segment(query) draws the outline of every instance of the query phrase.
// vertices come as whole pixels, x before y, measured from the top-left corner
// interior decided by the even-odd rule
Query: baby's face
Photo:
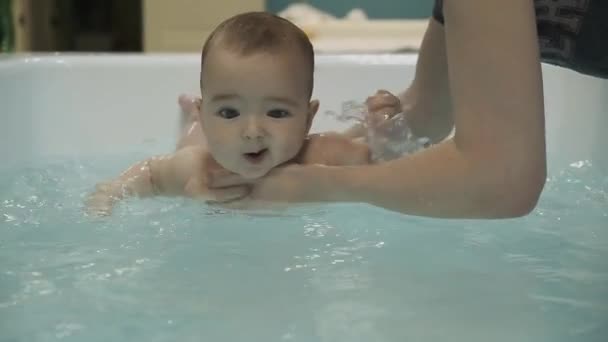
[[[299,153],[319,104],[315,101],[309,103],[307,73],[305,64],[294,52],[288,52],[281,54],[257,53],[245,57],[217,46],[207,54],[202,73],[202,90],[201,123],[211,155],[225,168],[248,178],[257,178],[263,176],[271,169],[294,158]]]

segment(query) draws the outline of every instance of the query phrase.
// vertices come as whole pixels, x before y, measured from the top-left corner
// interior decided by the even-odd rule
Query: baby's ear
[[[203,119],[203,115],[202,114],[203,111],[202,100],[203,102],[202,97],[197,97],[195,101],[196,114],[199,121],[202,123]]]
[[[312,126],[313,120],[319,108],[319,101],[317,100],[312,100],[309,104],[308,112],[307,131],[308,132]]]

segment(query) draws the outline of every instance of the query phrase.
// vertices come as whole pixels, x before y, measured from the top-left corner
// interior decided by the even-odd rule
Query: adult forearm
[[[506,161],[491,155],[490,150],[485,154],[478,151],[471,152],[460,149],[452,139],[424,151],[404,158],[381,164],[354,168],[329,168],[325,170],[328,190],[325,199],[331,201],[363,202],[406,214],[448,218],[498,218],[522,216],[530,212],[536,204],[544,183],[544,171],[524,167],[518,168],[509,167]]]

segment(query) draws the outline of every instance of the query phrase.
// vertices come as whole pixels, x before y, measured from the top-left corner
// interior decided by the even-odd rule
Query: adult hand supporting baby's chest
[[[152,161],[152,180],[159,195],[170,195],[185,196],[196,199],[222,203],[242,198],[250,192],[250,185],[240,185],[225,187],[218,189],[211,189],[209,186],[209,174],[215,171],[224,170],[211,156],[208,151],[200,146],[192,146],[184,148],[169,156],[157,159]]]
[[[212,191],[220,191],[231,187],[245,185],[251,186],[251,192],[243,199],[231,202],[232,206],[245,209],[252,207],[254,202],[287,203],[308,203],[333,201],[337,192],[328,172],[332,167],[317,165],[293,165],[275,168],[265,176],[256,180],[247,179],[224,170],[218,170],[210,173],[209,186]]]

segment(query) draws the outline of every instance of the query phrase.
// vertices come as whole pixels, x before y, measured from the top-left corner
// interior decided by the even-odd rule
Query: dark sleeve
[[[435,4],[433,10],[433,18],[437,21],[442,24],[444,24],[443,7],[443,0],[435,0]]]

